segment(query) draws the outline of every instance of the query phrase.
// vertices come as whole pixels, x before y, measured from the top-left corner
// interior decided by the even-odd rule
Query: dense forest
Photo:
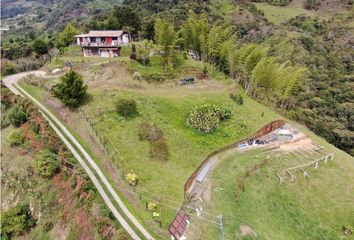
[[[196,58],[215,65],[222,71],[232,77],[243,88],[237,90],[239,94],[246,94],[263,103],[277,110],[287,117],[302,123],[334,145],[354,155],[354,99],[353,62],[354,56],[353,47],[353,17],[351,1],[336,1],[340,6],[347,10],[345,14],[334,14],[323,18],[301,15],[292,18],[277,25],[269,21],[263,12],[251,1],[233,0],[218,1],[214,0],[172,0],[160,1],[138,0],[128,0],[106,11],[95,11],[82,21],[73,18],[73,23],[81,33],[92,29],[123,29],[129,31],[135,40],[149,39],[158,42],[160,38],[158,30],[164,31],[163,36],[167,37],[168,47],[165,52],[192,50]],[[31,52],[26,41],[11,39],[2,44],[2,55],[9,59],[27,55]],[[304,1],[304,9],[320,10],[327,1],[310,1]],[[45,38],[49,48],[56,46],[56,39],[59,35],[54,32]],[[286,6],[290,1],[267,0],[266,3],[278,6]],[[85,1],[79,1],[73,8],[78,9]],[[166,55],[166,67],[173,61]],[[18,48],[17,44],[23,44],[26,46]],[[48,25],[56,25],[47,21]],[[14,49],[22,52],[17,54]]]

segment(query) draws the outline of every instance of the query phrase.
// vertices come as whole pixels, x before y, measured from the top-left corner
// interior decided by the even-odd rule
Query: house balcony
[[[97,43],[93,42],[80,42],[79,46],[84,47],[118,47],[126,45],[128,45],[128,43],[127,42],[123,42],[119,41],[120,42],[113,42],[109,43],[105,42],[101,42]]]

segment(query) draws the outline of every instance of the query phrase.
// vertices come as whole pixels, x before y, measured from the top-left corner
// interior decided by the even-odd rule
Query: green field
[[[150,66],[144,67],[136,63],[131,64],[127,58],[117,58],[113,60],[91,59],[83,62],[81,58],[65,57],[75,63],[73,68],[83,74],[91,99],[83,108],[85,114],[90,118],[95,130],[104,141],[110,155],[115,161],[106,162],[98,156],[94,157],[106,174],[110,174],[110,180],[117,183],[117,187],[125,197],[125,202],[132,204],[131,208],[147,226],[160,236],[166,236],[166,230],[184,199],[183,187],[186,180],[206,156],[216,149],[246,137],[273,120],[282,118],[279,114],[245,96],[244,105],[238,105],[230,99],[229,92],[235,89],[234,82],[211,68],[209,78],[189,86],[177,86],[176,80],[190,73],[190,68],[202,70],[200,63],[190,60],[185,61],[179,71],[174,74],[175,78],[161,83],[148,83],[144,81],[133,80],[132,73],[136,71],[149,74],[160,71],[157,60]],[[277,177],[272,169],[286,163],[277,157],[271,158],[268,165],[247,179],[245,192],[241,193],[237,202],[235,198],[235,183],[246,167],[259,161],[261,157],[255,157],[256,151],[241,155],[225,155],[222,162],[213,175],[213,188],[222,186],[223,190],[220,195],[213,191],[211,213],[225,216],[225,233],[226,239],[238,238],[240,223],[249,226],[263,239],[282,239],[288,235],[292,239],[301,239],[305,236],[320,237],[327,233],[331,236],[338,236],[342,226],[352,226],[353,208],[344,208],[353,193],[345,184],[353,177],[353,159],[303,128],[301,128],[320,144],[336,153],[335,161],[320,169],[315,173],[310,173],[311,177],[310,181],[302,181],[280,186]],[[205,103],[215,104],[231,109],[232,117],[229,121],[222,123],[213,134],[202,134],[186,126],[186,118],[190,110],[196,106]],[[148,142],[139,140],[138,133],[140,126],[144,122],[153,123],[163,130],[168,145],[169,153],[168,161],[159,161],[150,157],[150,146]],[[84,136],[79,131],[89,127],[85,119],[76,111],[71,111],[76,121],[66,123],[76,135],[86,148],[91,148],[92,153],[98,152],[90,144],[91,130],[85,129]],[[137,101],[138,115],[127,119],[121,117],[115,110],[115,103],[118,98],[131,98]],[[120,172],[138,174],[139,183],[132,194],[124,190],[127,186],[125,178],[122,174],[117,174],[106,169],[117,169],[117,165]],[[145,209],[145,204],[150,201],[160,202],[162,230]],[[44,94],[44,90],[22,83],[20,85],[32,93],[43,102],[50,100],[49,94]],[[205,231],[209,236],[202,239],[215,239],[219,233],[217,227]],[[334,214],[333,219],[327,221],[326,214]],[[313,201],[318,202],[318,206],[313,206]],[[331,189],[331,193],[326,195],[327,189]],[[328,208],[331,203],[334,207]],[[209,226],[202,221],[205,227]],[[51,109],[55,112],[61,110]],[[324,178],[332,175],[332,178]]]
[[[99,135],[107,139],[109,151],[114,153],[120,159],[118,165],[124,168],[125,173],[130,172],[136,173],[140,178],[138,187],[135,189],[138,193],[149,194],[149,197],[166,203],[172,204],[167,199],[174,200],[172,206],[164,208],[163,224],[166,228],[174,216],[179,205],[183,200],[183,186],[188,177],[209,153],[225,145],[247,136],[270,121],[281,117],[280,116],[249,98],[245,97],[243,106],[238,105],[228,97],[232,82],[228,80],[207,80],[192,87],[175,85],[175,80],[169,80],[161,84],[148,84],[143,81],[135,81],[131,79],[123,79],[116,70],[122,73],[123,68],[118,61],[113,61],[108,64],[104,63],[100,68],[88,67],[87,64],[97,64],[84,62],[80,65],[75,65],[75,69],[81,71],[89,85],[89,92],[92,98],[90,102],[84,106],[85,113],[92,118]],[[228,121],[224,123],[212,134],[201,134],[185,125],[188,112],[196,106],[205,103],[212,103],[226,107],[232,111],[233,117]],[[141,122],[151,122],[163,129],[169,149],[169,161],[161,162],[150,158],[149,154],[150,148],[148,141],[139,141],[137,133]],[[114,102],[121,97],[133,98],[137,101],[139,114],[135,117],[130,119],[125,119],[119,116],[114,110]],[[21,83],[22,88],[23,86],[43,102],[44,100],[40,93],[40,89]],[[184,64],[187,70],[191,65],[195,67],[200,64],[193,61],[189,64]],[[111,87],[105,87],[107,82],[106,73],[112,82]],[[142,200],[139,211],[145,212]],[[141,71],[149,72],[154,71],[147,67]],[[92,87],[101,82],[100,87]],[[265,116],[260,117],[263,111]]]
[[[298,1],[294,1],[289,4],[290,5],[284,6],[274,6],[267,3],[255,3],[256,7],[261,10],[264,11],[265,16],[267,19],[275,24],[279,24],[291,18],[301,15],[305,15],[313,17],[318,16],[318,15],[315,11],[311,11],[304,9],[303,4]]]
[[[317,143],[325,146],[328,152],[335,152],[335,159],[326,164],[322,164],[315,170],[312,166],[308,171],[310,178],[303,177],[301,172],[296,174],[297,178],[294,182],[288,181],[284,184],[280,184],[276,172],[281,169],[296,165],[298,160],[294,155],[275,153],[277,152],[255,150],[242,153],[234,153],[225,157],[223,161],[213,173],[213,189],[223,189],[219,191],[212,191],[212,212],[217,215],[222,214],[224,218],[225,239],[242,239],[240,225],[249,226],[257,235],[258,239],[353,239],[343,233],[343,227],[354,229],[354,192],[352,186],[354,175],[354,162],[352,157],[326,143],[320,139],[316,139]],[[266,159],[267,163],[246,175],[246,169],[250,169]],[[219,232],[211,231],[215,236]],[[306,161],[315,160],[310,157]],[[244,184],[244,190],[239,188]],[[250,235],[245,237],[252,238]]]
[[[136,173],[140,178],[137,191],[150,193],[154,199],[171,199],[176,202],[183,203],[183,186],[188,177],[209,153],[225,145],[247,136],[257,129],[272,120],[280,117],[274,113],[246,97],[244,106],[237,105],[229,98],[227,88],[216,91],[192,90],[174,86],[169,88],[162,86],[157,86],[153,89],[137,90],[130,89],[118,90],[90,90],[93,100],[84,107],[86,113],[93,119],[94,125],[100,135],[109,141],[107,145],[111,152],[115,152],[121,160],[120,164],[126,171]],[[231,110],[233,114],[232,119],[222,125],[212,134],[201,134],[185,125],[188,112],[196,106],[205,103],[211,103],[223,106]],[[154,123],[164,131],[169,150],[169,159],[166,163],[150,158],[149,154],[150,148],[149,143],[145,141],[139,141],[138,136],[139,127],[144,122]],[[117,98],[131,98],[137,100],[139,116],[129,119],[125,119],[119,116],[114,110],[114,104]],[[165,209],[166,227],[175,214],[175,209]],[[265,113],[262,119],[261,112]],[[246,127],[240,127],[244,123]],[[179,206],[174,204],[175,208]]]

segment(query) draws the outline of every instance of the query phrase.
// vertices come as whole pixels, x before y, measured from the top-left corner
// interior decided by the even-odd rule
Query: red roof
[[[170,224],[169,231],[177,240],[182,236],[187,226],[187,219],[189,222],[190,217],[182,210],[179,210],[179,211],[172,223]]]

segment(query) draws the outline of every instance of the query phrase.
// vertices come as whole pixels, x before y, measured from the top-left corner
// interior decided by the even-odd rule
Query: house
[[[90,31],[89,33],[85,34],[76,35],[77,44],[82,47],[82,52],[85,57],[92,56],[111,57],[120,56],[120,51],[122,46],[129,44],[130,39],[129,37],[129,33],[121,30],[109,30],[107,31]]]

